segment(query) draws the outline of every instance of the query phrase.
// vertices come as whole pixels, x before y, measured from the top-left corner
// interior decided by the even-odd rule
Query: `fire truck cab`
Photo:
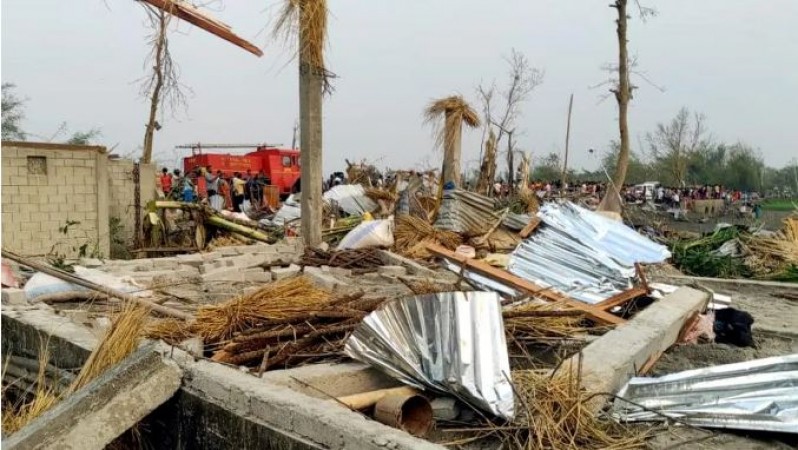
[[[296,149],[279,148],[265,144],[253,145],[210,145],[195,144],[184,146],[178,146],[178,148],[191,148],[192,155],[183,159],[185,173],[190,173],[200,168],[210,166],[213,173],[221,170],[225,177],[232,177],[237,171],[244,175],[250,173],[253,177],[263,172],[268,179],[270,184],[278,187],[281,196],[286,196],[292,193],[298,192],[300,185],[300,151]],[[232,148],[255,148],[254,151],[242,155],[204,152],[205,149],[229,149]]]

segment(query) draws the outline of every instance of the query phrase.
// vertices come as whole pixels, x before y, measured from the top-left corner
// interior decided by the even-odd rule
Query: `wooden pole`
[[[574,95],[571,93],[568,107],[567,122],[566,134],[565,143],[565,153],[564,158],[563,169],[561,179],[562,184],[561,189],[565,189],[565,187],[567,180],[567,172],[569,151],[570,133],[573,102]]]
[[[383,389],[355,394],[336,398],[337,401],[354,410],[361,410],[373,406],[383,398],[389,395],[417,395],[418,391],[408,386],[402,386],[400,387]]]
[[[23,265],[43,273],[80,286],[105,294],[110,297],[117,298],[126,301],[134,302],[149,308],[151,310],[162,314],[180,319],[187,320],[194,319],[191,314],[155,303],[149,300],[131,295],[84,279],[77,276],[45,264],[30,260],[7,250],[3,249],[2,256]]]

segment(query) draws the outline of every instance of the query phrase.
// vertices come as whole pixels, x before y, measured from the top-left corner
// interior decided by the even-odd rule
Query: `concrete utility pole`
[[[564,158],[563,169],[561,177],[561,182],[564,190],[565,185],[567,181],[567,172],[569,151],[570,133],[571,125],[571,121],[573,102],[573,94],[571,94],[569,104],[567,118],[567,123],[565,143],[565,151]]]
[[[315,247],[322,242],[321,230],[322,219],[322,116],[323,70],[308,60],[306,52],[300,50],[299,57],[300,130],[301,168],[301,230],[306,246]],[[306,27],[300,27],[300,49],[304,48],[305,41],[312,38],[306,35],[308,31]],[[300,7],[300,14],[305,14],[305,9]]]

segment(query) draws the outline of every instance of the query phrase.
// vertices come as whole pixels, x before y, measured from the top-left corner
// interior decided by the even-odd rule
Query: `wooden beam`
[[[539,225],[541,223],[541,219],[537,216],[533,216],[529,222],[518,234],[521,238],[525,239],[529,237]]]
[[[192,5],[181,0],[141,0],[151,5],[196,26],[229,42],[259,57],[264,53],[255,45],[233,33],[230,27],[205,13]]]
[[[647,294],[648,293],[646,289],[642,287],[634,287],[629,289],[596,304],[596,307],[602,310],[607,311],[613,308],[624,304],[631,300]]]
[[[481,261],[464,257],[436,244],[429,244],[425,247],[432,253],[439,256],[459,263],[465,267],[495,280],[503,284],[526,293],[554,302],[562,302],[574,309],[584,311],[586,315],[602,323],[615,325],[625,323],[625,320],[596,307],[573,299],[547,288],[542,287],[522,278],[500,269],[491,266]]]
[[[647,281],[647,277],[646,276],[643,268],[641,264],[639,263],[635,263],[634,265],[641,285],[646,291],[646,293],[650,293],[651,291]]]

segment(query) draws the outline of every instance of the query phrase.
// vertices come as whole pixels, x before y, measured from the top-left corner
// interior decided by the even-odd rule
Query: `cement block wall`
[[[103,198],[107,191],[107,180],[104,176],[107,158],[104,147],[18,142],[4,142],[2,148],[2,237],[4,247],[25,254],[33,255],[49,253],[55,244],[58,252],[71,257],[77,254],[76,248],[87,242],[101,253],[107,255],[109,250],[108,231],[108,208],[107,197]],[[69,221],[81,222],[70,227],[66,235],[59,230]]]
[[[127,160],[109,160],[104,147],[25,142],[2,142],[2,238],[4,247],[25,255],[43,255],[53,251],[72,259],[77,256],[81,245],[88,244],[90,251],[95,249],[102,257],[110,254],[109,220],[112,215],[121,219],[126,238],[132,240],[135,220],[133,204],[134,186],[132,174],[134,162]],[[141,170],[141,200],[143,205],[155,196],[155,166],[145,164]],[[80,222],[70,226],[66,234],[59,230],[69,222]]]
[[[122,229],[122,236],[126,243],[133,244],[135,237],[135,207],[134,194],[135,190],[134,175],[134,162],[130,160],[120,160],[108,160],[109,200],[109,218],[119,218]],[[155,198],[156,180],[156,166],[152,164],[140,164],[140,199],[142,207]]]

